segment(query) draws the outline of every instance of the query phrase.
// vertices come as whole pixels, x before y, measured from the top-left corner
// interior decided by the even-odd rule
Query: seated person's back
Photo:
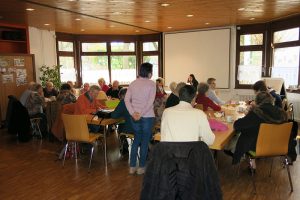
[[[209,125],[206,114],[202,111],[192,107],[191,103],[194,98],[196,93],[194,87],[189,85],[187,85],[180,89],[179,94],[180,102],[178,105],[165,109],[162,117],[161,130],[161,141],[167,141],[169,142],[174,141],[181,142],[196,141],[203,140],[206,144],[211,145],[214,141],[215,136],[212,132]]]
[[[126,88],[122,88],[119,93],[119,95],[120,101],[118,105],[115,109],[111,114],[111,117],[116,119],[117,118],[123,118],[125,119],[125,123],[119,124],[119,128],[118,129],[119,133],[134,133],[133,128],[132,128],[130,120],[131,120],[131,116],[128,111],[125,104],[124,100],[127,90]]]

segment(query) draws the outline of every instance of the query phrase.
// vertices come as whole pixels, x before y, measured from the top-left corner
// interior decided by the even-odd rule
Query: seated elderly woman
[[[113,81],[112,87],[107,90],[106,94],[108,97],[115,98],[119,98],[119,91],[120,91],[122,87],[120,86],[119,85],[119,81],[115,80],[116,81]]]
[[[172,82],[169,87],[170,87],[170,88],[172,92],[169,96],[166,102],[165,108],[168,108],[179,104],[180,101],[179,96],[179,90],[187,84],[183,82],[181,82],[177,84],[174,82]]]
[[[80,91],[80,94],[83,94],[88,91],[90,86],[89,83],[84,83],[83,87]]]
[[[99,78],[98,81],[98,83],[100,87],[100,89],[106,93],[108,91],[109,87],[108,84],[107,86],[104,78]]]
[[[198,86],[198,94],[196,99],[196,103],[198,104],[202,104],[203,106],[203,110],[206,111],[210,108],[216,111],[220,111],[221,109],[221,107],[213,102],[212,100],[207,97],[207,94],[209,89],[209,85],[207,83],[201,82]]]
[[[49,81],[46,83],[46,87],[43,89],[44,95],[44,97],[49,98],[55,96],[53,97],[57,97],[58,93],[58,92],[54,87],[53,83]]]
[[[238,163],[243,155],[244,154],[249,151],[255,151],[256,145],[259,129],[261,123],[271,123],[278,124],[283,123],[287,121],[287,116],[286,112],[282,109],[274,105],[274,98],[267,92],[259,92],[255,99],[255,106],[253,106],[246,116],[234,122],[234,128],[237,132],[241,132],[237,140],[236,146],[232,145],[234,148],[231,149],[231,152],[233,152],[233,164]]]
[[[32,86],[32,91],[27,100],[25,104],[25,106],[27,109],[30,117],[33,118],[41,118],[40,124],[40,128],[42,133],[44,136],[48,134],[47,121],[47,119],[45,114],[43,111],[44,105],[45,107],[45,102],[44,98],[42,85],[37,83]]]

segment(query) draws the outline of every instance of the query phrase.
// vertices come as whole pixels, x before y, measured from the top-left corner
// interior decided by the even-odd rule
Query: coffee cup
[[[233,117],[231,115],[227,115],[226,118],[226,122],[230,123],[233,122]]]

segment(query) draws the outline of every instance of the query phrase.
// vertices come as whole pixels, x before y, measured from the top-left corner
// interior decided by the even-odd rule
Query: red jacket
[[[198,104],[202,104],[203,106],[203,110],[206,111],[207,111],[209,107],[215,111],[220,111],[221,109],[221,107],[213,102],[212,100],[207,97],[208,96],[198,94],[197,98],[196,99],[196,103]]]
[[[108,91],[110,87],[108,85],[104,84],[105,85],[101,86],[101,89],[106,93]]]
[[[77,100],[75,104],[74,113],[75,114],[89,114],[96,111],[100,106],[98,102],[94,99],[92,102],[88,99],[87,94],[88,93],[83,93],[85,94],[80,95]]]

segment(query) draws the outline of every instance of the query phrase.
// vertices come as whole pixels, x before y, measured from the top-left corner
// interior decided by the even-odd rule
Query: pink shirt
[[[153,81],[146,78],[138,78],[130,84],[125,97],[125,103],[126,107],[130,114],[131,115],[135,112],[136,112],[140,113],[142,117],[155,117],[154,113],[153,104],[155,98],[156,92],[156,85]]]

